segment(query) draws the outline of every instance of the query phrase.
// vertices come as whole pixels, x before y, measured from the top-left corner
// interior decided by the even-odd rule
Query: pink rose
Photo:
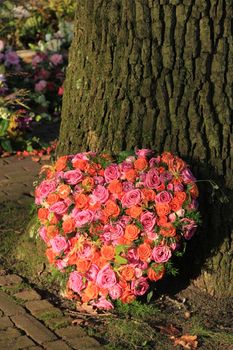
[[[54,252],[57,253],[61,253],[59,252],[64,251],[68,248],[68,244],[65,238],[61,236],[55,236],[54,238],[50,240],[50,243]]]
[[[170,192],[165,191],[161,191],[163,192],[158,193],[155,198],[155,202],[159,204],[165,204],[170,203],[173,197]]]
[[[109,293],[110,297],[114,300],[119,299],[122,294],[122,289],[121,287],[118,283],[116,284],[112,287],[109,289]]]
[[[96,284],[101,288],[108,289],[112,288],[116,283],[116,277],[115,272],[111,269],[109,265],[106,265],[98,272],[96,280]]]
[[[91,244],[87,242],[86,242],[84,243],[83,243],[77,252],[77,256],[82,259],[87,259],[91,257],[93,252],[93,248]]]
[[[120,176],[120,172],[118,166],[119,165],[113,164],[112,164],[106,168],[104,172],[104,176],[107,183],[111,182],[111,181],[119,178]]]
[[[133,183],[128,181],[124,181],[122,185],[123,185],[123,190],[124,192],[128,192],[134,189],[134,187]]]
[[[75,216],[73,215],[74,211],[72,212],[72,216],[74,217],[75,221],[76,227],[81,227],[87,224],[89,224],[93,221],[94,217],[94,215],[92,211],[88,210],[84,210],[77,212],[77,215],[75,212]]]
[[[83,281],[82,276],[76,271],[72,271],[74,272],[71,272],[69,277],[68,284],[69,288],[73,290],[74,292],[79,293],[86,286],[83,283]]]
[[[158,166],[158,165],[161,161],[161,157],[159,156],[155,158],[156,157],[154,157],[149,160],[149,164],[150,168],[153,168],[154,166]]]
[[[165,173],[160,174],[160,179],[162,183],[168,182],[172,180],[172,174],[168,172],[163,172]]]
[[[12,51],[9,51],[5,53],[5,57],[6,63],[8,65],[12,64],[10,65],[18,65],[19,63],[19,57],[16,52]]]
[[[151,240],[157,240],[158,238],[158,234],[152,231],[148,231],[147,233],[147,237]]]
[[[99,271],[99,267],[95,264],[92,264],[86,274],[87,275],[85,275],[88,280],[92,281],[96,281],[97,275]]]
[[[187,183],[194,182],[196,179],[193,175],[189,168],[187,168],[183,170],[181,174],[182,180],[183,178],[184,183]]]
[[[122,205],[124,208],[127,207],[129,208],[136,205],[140,203],[141,199],[141,191],[137,189],[136,189],[125,193],[122,198]]]
[[[139,261],[139,257],[136,249],[134,248],[130,249],[129,249],[127,253],[127,259],[130,264],[136,265]]]
[[[152,231],[156,222],[156,218],[153,213],[152,213],[148,211],[146,212],[145,212],[141,215],[140,220],[141,224],[143,225],[144,229],[147,233],[147,231]]]
[[[101,297],[96,301],[98,302],[95,302],[91,303],[91,304],[99,309],[102,309],[109,310],[114,308],[111,302],[109,302],[106,298],[102,297]]]
[[[47,82],[44,80],[40,80],[39,82],[35,84],[35,91],[37,92],[41,92],[45,90],[47,86]]]
[[[114,225],[109,224],[104,226],[104,231],[102,235],[102,237],[103,241],[108,242],[112,241],[112,242],[116,244],[118,239],[124,235],[124,231],[122,225],[118,224]]]
[[[150,189],[155,189],[161,184],[160,179],[159,173],[157,169],[153,168],[149,170],[146,176],[145,183],[146,186]]]
[[[145,294],[149,287],[149,285],[146,277],[140,277],[140,278],[131,282],[131,288],[133,291],[134,295],[138,295],[140,296]]]
[[[81,181],[82,181],[83,177],[83,176],[82,172],[78,169],[74,170],[70,170],[64,173],[63,177],[67,183],[71,185],[75,185]]]
[[[60,201],[55,203],[49,207],[49,211],[54,213],[58,215],[64,215],[67,211],[68,207],[67,206],[64,202],[65,201]]]
[[[122,227],[124,227],[128,224],[130,223],[131,219],[129,216],[125,215],[123,215],[118,222]]]
[[[141,158],[149,157],[153,155],[154,151],[153,151],[150,149],[142,149],[138,150],[135,152],[138,157],[140,158],[143,157]]]
[[[67,262],[65,262],[65,261],[61,259],[57,259],[55,263],[55,265],[58,269],[59,270],[63,270],[66,266],[67,268]]]
[[[100,202],[102,204],[106,202],[108,200],[109,196],[109,191],[103,186],[99,185],[94,189],[92,198],[96,204],[96,202]]]
[[[192,199],[192,202],[188,205],[188,209],[197,209],[198,207],[198,201],[194,199]]]
[[[49,242],[49,238],[47,236],[47,231],[46,227],[42,226],[41,228],[40,226],[39,232],[38,230],[40,236],[44,242],[48,244]]]
[[[184,218],[179,221],[183,224],[182,225],[183,235],[186,240],[188,240],[192,238],[192,237],[195,233],[197,229],[197,225],[195,221],[191,219],[187,218]]]
[[[175,184],[174,186],[174,190],[175,192],[179,191],[180,192],[184,191],[184,187],[183,184],[179,183],[181,184]]]
[[[154,248],[152,252],[152,257],[155,262],[160,263],[166,262],[170,259],[171,255],[171,251],[169,247],[160,245],[155,247]]]
[[[35,201],[37,205],[42,203],[42,200],[46,198],[48,194],[55,191],[56,189],[56,182],[52,180],[43,180],[40,185],[36,188],[35,193],[36,201]]]
[[[32,59],[31,63],[32,65],[32,66],[36,67],[37,65],[43,61],[43,59],[42,55],[36,54]]]
[[[56,54],[51,55],[49,59],[52,64],[56,66],[57,65],[62,63],[63,62],[63,58],[62,55],[58,54],[54,53]]]
[[[94,176],[93,178],[95,182],[95,184],[99,185],[103,185],[105,182],[104,178],[101,176]]]
[[[129,161],[123,161],[120,165],[119,163],[119,167],[122,172],[125,172],[131,169],[133,169],[134,165],[133,167],[133,162]]]

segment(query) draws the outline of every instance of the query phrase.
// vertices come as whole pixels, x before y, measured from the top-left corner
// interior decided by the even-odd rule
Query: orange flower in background
[[[160,234],[165,237],[174,237],[176,234],[176,230],[174,226],[173,227],[172,223],[168,222],[163,225],[163,226],[160,230]]]
[[[116,179],[116,180],[111,181],[108,186],[108,189],[110,193],[118,194],[122,192],[122,185],[120,181]]]
[[[69,218],[63,221],[62,226],[63,230],[65,234],[73,232],[75,229],[75,222],[73,218],[71,217],[69,217]]]
[[[86,195],[82,193],[81,193],[75,196],[75,206],[80,209],[88,208],[89,202],[89,197]]]
[[[88,176],[89,177],[87,177],[82,181],[82,185],[85,191],[89,191],[88,192],[92,190],[94,186],[94,180],[93,178]]]
[[[126,210],[126,214],[132,217],[133,218],[138,218],[141,214],[143,210],[142,207],[138,206],[132,206],[132,207]]]
[[[124,238],[129,241],[132,241],[138,238],[138,237],[140,230],[137,226],[133,224],[128,224],[130,225],[126,225],[125,229]]]
[[[111,245],[103,245],[101,249],[101,254],[104,259],[108,260],[112,260],[114,258],[115,254],[115,248]]]
[[[156,204],[155,208],[156,208],[157,215],[161,217],[161,216],[165,216],[169,214],[171,210],[170,205],[166,203],[164,204]]]
[[[189,191],[191,194],[192,198],[196,199],[199,195],[199,191],[197,186],[196,183],[193,183],[191,187],[190,186]]]
[[[47,248],[46,251],[46,253],[45,253],[48,260],[50,264],[54,264],[55,263],[56,253],[53,252],[52,248]]]
[[[58,193],[60,198],[65,199],[68,197],[71,192],[71,190],[70,186],[65,184],[62,184],[58,186],[57,189],[57,193]]]
[[[129,182],[134,182],[137,176],[137,172],[133,169],[131,169],[125,172],[125,176],[126,180],[131,181]]]
[[[145,262],[151,257],[152,250],[149,244],[145,243],[144,243],[140,245],[139,246],[137,251],[140,259],[141,260]]]
[[[77,271],[82,272],[80,273],[84,273],[87,272],[90,267],[91,263],[89,260],[78,259],[77,258],[75,262],[77,269]]]
[[[148,166],[148,161],[144,158],[137,158],[139,159],[135,160],[134,165],[135,169],[139,171],[141,171],[145,170]]]
[[[85,289],[82,296],[82,301],[85,303],[89,302],[89,301],[97,298],[99,293],[99,289],[97,285],[94,282],[90,281],[89,281],[86,288]]]
[[[47,196],[46,201],[49,205],[51,205],[59,201],[60,198],[58,194],[55,193],[51,193]]]
[[[152,281],[156,281],[160,279],[164,276],[165,272],[165,269],[163,265],[155,264],[152,266],[154,267],[150,267],[147,271],[148,278]]]
[[[77,160],[73,160],[72,165],[73,163],[73,167],[76,169],[79,169],[83,171],[85,171],[86,168],[88,164],[87,160],[81,159],[75,159]]]
[[[120,270],[121,275],[124,280],[127,281],[132,281],[134,279],[135,275],[135,271],[134,267],[128,265],[123,267]]]
[[[150,201],[154,201],[155,199],[156,194],[155,194],[154,190],[150,189],[143,188],[141,191],[143,195],[143,199],[148,202]]]
[[[64,170],[66,167],[68,158],[67,156],[63,156],[61,157],[56,161],[55,166],[55,170],[58,172]]]
[[[45,219],[47,219],[49,214],[49,210],[45,208],[39,208],[37,215],[38,215],[38,219],[42,222],[47,220]]]
[[[113,201],[112,200],[108,200],[105,204],[105,207],[103,211],[104,216],[109,217],[117,217],[120,213],[120,209],[118,205]]]

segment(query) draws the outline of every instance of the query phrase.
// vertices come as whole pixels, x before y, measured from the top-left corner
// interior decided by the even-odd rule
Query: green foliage
[[[139,318],[144,320],[152,317],[159,312],[159,310],[156,306],[151,304],[149,305],[136,300],[129,304],[123,303],[117,299],[116,304],[116,312],[120,315],[118,316],[123,316],[129,318]]]

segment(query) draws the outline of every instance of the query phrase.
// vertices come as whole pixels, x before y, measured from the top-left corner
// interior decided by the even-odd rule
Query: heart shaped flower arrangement
[[[35,191],[36,203],[39,207],[38,216],[40,223],[39,234],[47,246],[46,253],[48,261],[67,276],[66,290],[62,293],[67,297],[76,299],[82,303],[87,303],[98,308],[113,309],[114,301],[119,299],[126,304],[147,293],[151,281],[158,281],[171,267],[171,257],[183,250],[185,242],[193,236],[199,222],[199,214],[197,207],[198,190],[193,176],[187,164],[181,159],[167,152],[157,157],[153,157],[153,150],[141,149],[130,155],[123,151],[116,160],[109,155],[87,152],[61,157],[51,166],[43,166],[41,172],[44,178]]]

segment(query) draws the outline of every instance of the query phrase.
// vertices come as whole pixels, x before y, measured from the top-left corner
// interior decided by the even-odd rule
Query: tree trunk
[[[116,153],[123,149],[131,149],[136,146],[153,148],[159,153],[166,149],[174,152],[190,162],[198,178],[213,178],[226,191],[230,200],[228,204],[222,202],[219,194],[215,203],[209,201],[210,191],[203,185],[201,189],[203,217],[204,222],[201,233],[194,241],[191,255],[194,262],[193,270],[198,277],[195,283],[213,295],[230,295],[232,288],[229,281],[233,278],[231,248],[232,236],[233,170],[232,123],[233,97],[232,92],[233,70],[233,45],[232,28],[233,6],[232,0],[80,0],[78,4],[74,38],[70,51],[70,58],[63,101],[62,120],[58,153],[63,154],[87,150],[108,150]]]

